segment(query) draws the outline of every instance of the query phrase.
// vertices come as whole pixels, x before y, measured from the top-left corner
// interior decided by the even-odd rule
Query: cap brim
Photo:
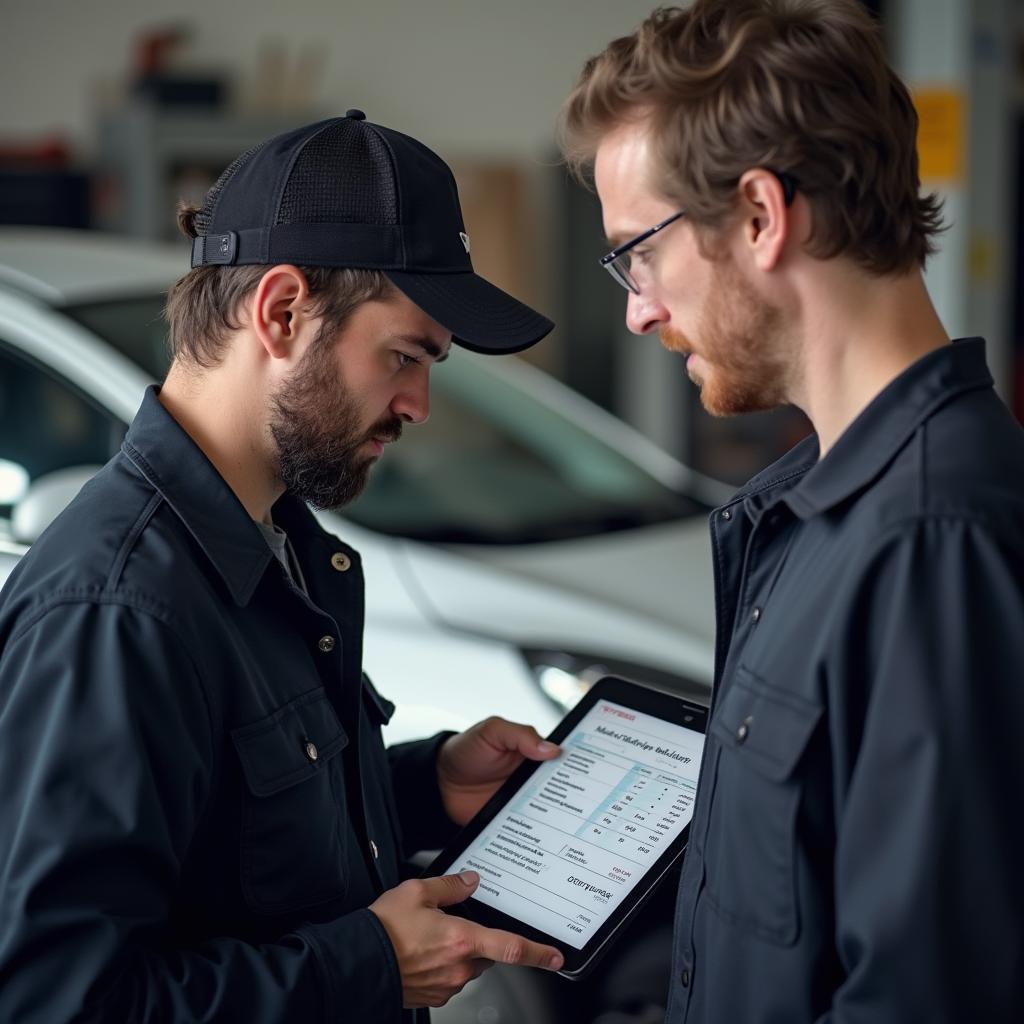
[[[554,328],[553,322],[474,273],[430,274],[387,270],[385,274],[412,302],[452,333],[454,342],[467,349],[486,354],[505,354],[521,351],[537,343]]]

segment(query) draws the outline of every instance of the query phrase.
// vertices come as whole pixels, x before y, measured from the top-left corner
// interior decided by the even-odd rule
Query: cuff
[[[384,1024],[400,1024],[403,1015],[401,978],[393,945],[381,922],[371,910],[363,909],[326,923],[308,924],[296,930],[308,940],[314,951],[323,976],[324,1020],[370,1020]]]

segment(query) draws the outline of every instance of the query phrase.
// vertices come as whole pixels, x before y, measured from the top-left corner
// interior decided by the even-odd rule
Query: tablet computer
[[[471,869],[480,874],[480,885],[472,897],[447,911],[557,947],[564,954],[563,976],[582,978],[611,939],[638,908],[685,850],[705,739],[707,709],[684,699],[608,676],[598,681],[548,738],[562,747],[561,755],[552,761],[524,763],[424,872],[431,876]]]

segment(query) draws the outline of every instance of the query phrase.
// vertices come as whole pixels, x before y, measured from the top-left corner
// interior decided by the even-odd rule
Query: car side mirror
[[[80,465],[63,468],[43,475],[33,480],[23,498],[14,506],[11,517],[11,532],[15,541],[24,544],[32,544],[78,493],[84,484],[96,474],[102,467],[98,465]]]

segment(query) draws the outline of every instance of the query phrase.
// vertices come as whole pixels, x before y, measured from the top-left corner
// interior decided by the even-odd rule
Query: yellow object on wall
[[[912,98],[919,117],[919,125],[917,142],[921,180],[931,182],[959,183],[963,178],[966,141],[965,134],[964,101],[961,93],[950,89],[934,88],[913,89]]]

